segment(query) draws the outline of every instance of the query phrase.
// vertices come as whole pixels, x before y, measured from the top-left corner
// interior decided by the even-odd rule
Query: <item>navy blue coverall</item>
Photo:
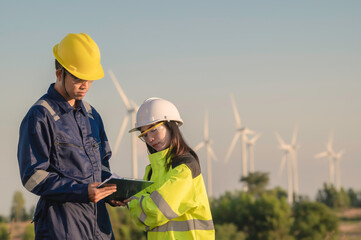
[[[75,110],[54,88],[54,84],[52,84],[45,95],[40,98],[30,109],[21,123],[18,150],[18,158],[21,180],[26,189],[35,194],[40,196],[34,216],[36,239],[114,239],[111,224],[103,199],[96,204],[88,201],[88,184],[104,180],[111,175],[108,161],[111,155],[110,149],[101,118],[94,108],[84,101],[78,101]]]

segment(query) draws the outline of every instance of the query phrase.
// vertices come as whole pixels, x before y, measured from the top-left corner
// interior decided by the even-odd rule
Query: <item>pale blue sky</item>
[[[0,214],[8,215],[14,190],[23,190],[29,207],[38,200],[21,186],[16,156],[19,125],[28,108],[46,91],[50,83],[55,80],[53,62],[52,47],[70,32],[84,32],[90,35],[99,45],[106,74],[103,80],[95,82],[86,98],[102,115],[111,145],[115,143],[116,136],[126,111],[108,75],[108,69],[112,69],[128,97],[139,104],[145,99],[152,96],[162,97],[171,101],[178,107],[185,122],[182,131],[189,144],[195,146],[202,140],[204,111],[208,109],[210,116],[210,136],[213,140],[213,148],[220,160],[213,164],[213,192],[218,196],[228,190],[240,189],[240,143],[235,150],[228,165],[222,162],[234,134],[235,126],[229,94],[234,94],[240,115],[244,124],[262,135],[255,147],[256,170],[270,172],[271,187],[279,185],[286,189],[287,183],[286,175],[277,176],[281,155],[274,131],[278,131],[283,138],[289,142],[295,125],[299,124],[299,164],[300,192],[314,198],[317,192],[328,179],[328,164],[326,159],[314,159],[313,155],[324,150],[331,128],[335,132],[334,147],[336,151],[345,149],[345,154],[341,163],[342,182],[345,187],[360,190],[361,174],[360,106],[361,74],[361,1],[86,1],[1,1],[0,6],[0,70],[2,74],[0,101],[2,112],[0,126],[2,134],[0,149],[0,186],[4,193],[1,201]],[[119,153],[110,160],[113,171],[122,176],[131,176],[130,155],[130,139],[127,134],[123,139]],[[139,175],[142,175],[147,153],[143,151],[139,157]],[[206,179],[205,153],[202,149],[199,154]]]

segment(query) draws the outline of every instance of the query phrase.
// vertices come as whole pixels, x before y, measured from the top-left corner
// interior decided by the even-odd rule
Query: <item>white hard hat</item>
[[[183,120],[182,120],[178,111],[174,104],[164,99],[154,97],[145,100],[139,108],[137,112],[136,118],[135,127],[128,132],[136,131],[140,127],[159,122],[164,121],[176,121],[180,127],[183,123]]]

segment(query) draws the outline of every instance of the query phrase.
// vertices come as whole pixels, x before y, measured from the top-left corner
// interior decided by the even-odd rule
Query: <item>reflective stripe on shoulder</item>
[[[150,232],[159,232],[176,231],[180,231],[201,230],[214,230],[213,220],[209,220],[189,219],[191,220],[183,221],[171,221],[163,225],[150,230]]]
[[[88,114],[88,117],[93,119],[94,121],[94,117],[93,117],[91,105],[85,101],[82,101],[85,108]]]
[[[153,191],[150,195],[150,197],[156,205],[166,218],[170,220],[171,219],[179,217],[171,208],[169,205],[161,195],[157,191]]]
[[[50,113],[54,119],[56,121],[60,119],[60,118],[55,112],[51,106],[44,100],[38,100],[34,105],[34,106],[36,105],[40,105],[46,108]]]
[[[34,188],[48,176],[49,172],[48,172],[44,170],[36,170],[35,172],[29,179],[24,186],[25,186],[26,189],[31,192]]]

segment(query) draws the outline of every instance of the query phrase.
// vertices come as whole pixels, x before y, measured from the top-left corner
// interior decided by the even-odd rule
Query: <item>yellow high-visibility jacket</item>
[[[150,181],[154,181],[154,184],[135,195],[129,203],[129,207],[132,218],[136,221],[137,225],[142,226],[147,233],[149,240],[175,239],[180,240],[196,239],[199,240],[215,240],[215,234],[214,227],[205,186],[198,162],[190,153],[185,154],[177,158],[168,170],[166,168],[166,163],[170,160],[166,158],[169,148],[162,151],[149,155],[150,163],[146,168],[144,180],[147,180],[150,169],[152,170]]]

